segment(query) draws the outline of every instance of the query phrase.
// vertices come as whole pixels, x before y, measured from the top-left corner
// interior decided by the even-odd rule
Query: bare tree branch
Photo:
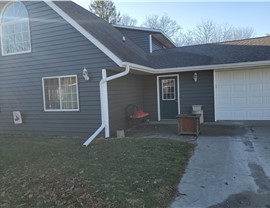
[[[255,32],[253,28],[249,27],[235,27],[227,23],[223,24],[217,24],[212,21],[212,20],[203,20],[198,24],[197,24],[195,28],[185,33],[182,33],[181,36],[176,39],[176,44],[179,46],[187,45],[202,44],[218,42],[236,40],[250,38],[254,36]]]
[[[119,22],[121,20],[120,13],[121,12],[117,12],[116,8],[113,2],[109,0],[95,0],[90,4],[89,9],[90,11],[98,16],[111,24],[115,24]]]
[[[137,23],[137,19],[131,17],[127,14],[123,14],[119,23],[118,24],[126,26],[135,26]]]
[[[142,26],[161,30],[167,35],[171,38],[174,39],[179,33],[181,29],[177,22],[166,15],[161,16],[161,17],[157,15],[149,15],[151,16],[147,16],[145,21],[143,22]]]

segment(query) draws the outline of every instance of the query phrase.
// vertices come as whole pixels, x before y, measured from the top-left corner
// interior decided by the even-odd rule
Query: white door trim
[[[214,121],[216,122],[217,121],[216,117],[217,113],[216,115],[217,111],[217,105],[216,98],[217,100],[216,87],[217,89],[216,80],[216,72],[217,71],[213,70],[213,79],[214,93]]]
[[[178,101],[177,99],[178,107],[178,114],[180,114],[180,87],[179,78],[179,74],[170,74],[168,75],[161,75],[157,76],[157,80],[156,78],[157,84],[157,101],[158,117],[158,121],[162,120],[161,119],[160,108],[160,91],[159,78],[164,77],[173,77],[173,76],[177,77],[177,97]]]

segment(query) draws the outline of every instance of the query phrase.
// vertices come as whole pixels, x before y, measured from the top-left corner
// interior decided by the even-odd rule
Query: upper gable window
[[[31,52],[30,34],[29,23],[29,18],[28,13],[23,3],[17,2],[12,2],[6,7],[2,15],[1,22],[2,32],[1,39],[2,51],[2,55],[7,55],[23,53]]]

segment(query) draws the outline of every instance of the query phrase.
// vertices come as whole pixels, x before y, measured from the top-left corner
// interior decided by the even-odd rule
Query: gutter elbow
[[[124,70],[125,74],[126,76],[130,71],[130,66],[128,65],[125,66],[125,72]]]

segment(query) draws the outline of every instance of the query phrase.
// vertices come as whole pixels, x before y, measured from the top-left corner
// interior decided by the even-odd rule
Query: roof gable
[[[126,30],[131,31],[145,32],[146,33],[153,36],[154,37],[161,43],[168,48],[174,48],[177,46],[174,43],[162,30],[150,28],[139,27],[131,26],[113,25],[115,27],[119,30],[122,31]]]
[[[123,35],[117,30],[108,23],[100,18],[71,1],[43,1],[48,5],[90,41],[104,53],[114,61],[118,66],[122,66],[122,62],[130,62],[138,64],[147,65],[147,56],[145,52],[134,44],[128,39],[123,40]]]

